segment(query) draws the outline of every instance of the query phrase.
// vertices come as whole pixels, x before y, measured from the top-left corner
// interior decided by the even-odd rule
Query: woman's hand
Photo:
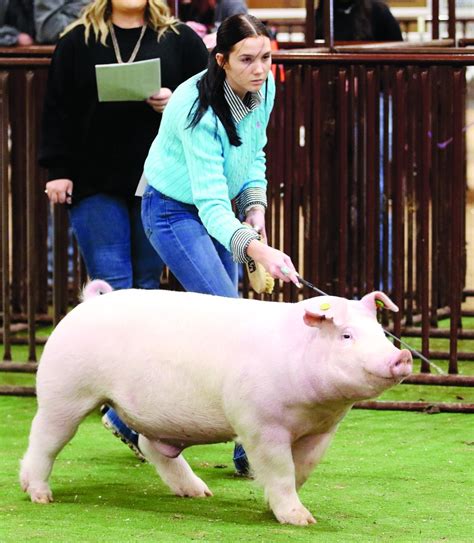
[[[273,278],[282,280],[285,282],[292,282],[299,287],[301,286],[298,279],[298,275],[294,266],[290,258],[284,253],[257,240],[252,240],[247,249],[247,254],[258,263],[262,264],[265,269]]]
[[[267,243],[267,238],[265,226],[265,208],[261,205],[256,205],[247,210],[245,220],[244,222],[253,228],[257,232],[260,234],[262,242]]]
[[[164,110],[173,92],[168,88],[162,87],[159,92],[149,97],[146,101],[157,113],[163,113]]]
[[[56,204],[56,203],[65,204],[63,203],[71,204],[72,200],[73,186],[73,181],[69,179],[56,179],[46,183],[46,187],[45,191],[51,203]]]
[[[28,34],[26,33],[19,33],[17,39],[17,45],[20,46],[28,46],[33,44],[34,42],[33,38]]]

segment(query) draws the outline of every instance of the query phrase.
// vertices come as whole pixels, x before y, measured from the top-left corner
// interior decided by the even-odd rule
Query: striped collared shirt
[[[223,86],[225,98],[230,108],[232,116],[236,124],[240,122],[247,115],[261,104],[263,98],[260,90],[255,93],[248,92],[245,96],[243,101],[230,86],[226,79]]]

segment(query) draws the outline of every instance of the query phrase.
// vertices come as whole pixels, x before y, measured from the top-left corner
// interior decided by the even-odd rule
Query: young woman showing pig
[[[227,18],[218,29],[216,46],[211,53],[207,70],[189,79],[176,90],[165,109],[159,134],[154,141],[145,164],[145,176],[148,182],[142,201],[142,218],[146,234],[161,257],[187,291],[237,298],[237,264],[252,259],[260,263],[274,278],[298,283],[297,275],[290,258],[282,252],[266,244],[265,223],[266,193],[265,161],[266,129],[274,101],[275,85],[270,73],[271,61],[271,46],[268,31],[260,21],[246,13]],[[232,200],[245,221],[244,226],[232,211]],[[246,471],[246,464],[236,461],[237,470]],[[235,459],[241,457],[242,451],[236,448]]]

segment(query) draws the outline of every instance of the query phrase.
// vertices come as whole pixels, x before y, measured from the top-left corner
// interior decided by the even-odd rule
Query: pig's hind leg
[[[171,490],[175,495],[183,497],[203,497],[212,496],[212,493],[204,482],[198,477],[194,473],[184,458],[181,454],[172,458],[164,455],[160,450],[164,447],[156,441],[152,441],[140,434],[139,441],[139,447],[147,460],[154,465],[159,475],[163,481]]]
[[[22,489],[29,494],[32,502],[44,504],[54,501],[48,481],[55,459],[66,443],[72,439],[80,423],[89,412],[94,408],[96,404],[87,406],[83,404],[73,409],[66,405],[40,406],[33,420],[29,440],[29,445],[26,453],[21,462],[20,481]]]

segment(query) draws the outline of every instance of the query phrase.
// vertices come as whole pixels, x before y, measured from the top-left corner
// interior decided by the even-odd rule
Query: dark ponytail
[[[216,54],[222,54],[226,63],[235,44],[248,37],[264,36],[270,38],[268,31],[261,21],[248,14],[237,14],[224,20],[217,31],[216,46],[210,54],[207,71],[198,83],[198,96],[189,114],[190,122],[187,128],[194,128],[199,122],[210,106],[224,127],[231,145],[240,146],[241,142],[228,104],[225,98],[223,85],[226,77],[226,71],[217,63]]]

